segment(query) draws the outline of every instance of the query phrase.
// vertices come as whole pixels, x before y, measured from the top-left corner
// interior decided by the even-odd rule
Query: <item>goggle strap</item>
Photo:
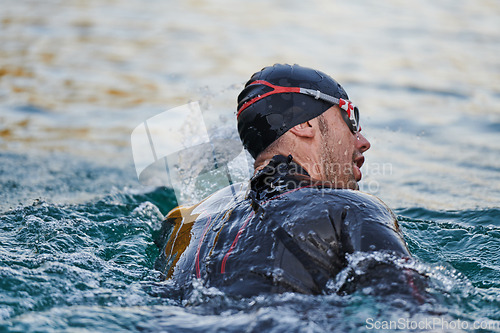
[[[286,93],[290,92],[295,93],[300,93],[301,88],[295,87],[287,87],[277,86],[263,80],[257,80],[253,82],[249,85],[260,84],[262,84],[272,88],[275,90],[263,94],[256,97],[244,103],[244,104],[238,112],[237,115],[237,119],[241,113],[241,112],[254,103],[270,95],[281,93]]]
[[[350,101],[346,101],[342,99],[339,99],[321,92],[322,91],[303,88],[300,88],[300,93],[301,93],[312,96],[316,99],[319,99],[327,101],[333,104],[337,105],[348,113],[349,118],[351,118],[350,105],[352,105],[352,110],[354,107]]]
[[[263,94],[256,97],[244,103],[240,110],[239,110],[237,114],[237,119],[242,111],[254,103],[270,95],[281,93],[299,93],[311,96],[318,100],[319,99],[326,101],[338,106],[346,112],[353,125],[356,130],[357,126],[357,121],[355,118],[354,110],[356,107],[352,103],[341,98],[339,99],[321,92],[322,91],[317,90],[295,87],[286,87],[274,85],[266,81],[262,80],[256,80],[249,85],[262,84],[274,89],[274,90]]]

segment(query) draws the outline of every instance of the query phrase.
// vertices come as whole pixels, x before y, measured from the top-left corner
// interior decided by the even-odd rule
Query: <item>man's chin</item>
[[[348,182],[348,188],[354,190],[359,190],[359,186],[357,182],[358,181],[352,180]]]
[[[353,177],[357,183],[358,182],[362,179],[362,174],[360,168],[356,165],[354,165],[352,169],[352,173]]]
[[[357,181],[353,178],[350,179],[346,181],[344,180],[340,180],[336,178],[328,181],[335,186],[334,187],[336,188],[339,189],[344,189],[359,190],[359,186]]]

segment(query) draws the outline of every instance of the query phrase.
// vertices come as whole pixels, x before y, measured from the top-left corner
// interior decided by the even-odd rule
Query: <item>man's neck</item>
[[[293,169],[293,173],[299,173],[308,176],[310,175],[307,170],[294,160],[293,156],[291,155],[286,156],[278,154],[270,158],[265,160],[256,167],[254,174],[256,174],[268,166],[275,168],[279,166],[278,165],[282,164],[286,164],[289,169]]]
[[[321,171],[319,167],[319,164],[312,161],[307,162],[310,159],[301,159],[299,155],[293,154],[293,162],[298,165],[304,170],[306,170],[306,174],[315,179],[322,180]],[[265,157],[258,157],[254,165],[254,174],[265,168],[273,159],[274,157],[279,155],[283,156],[292,155],[290,154],[280,154],[278,153],[273,156],[269,155]]]

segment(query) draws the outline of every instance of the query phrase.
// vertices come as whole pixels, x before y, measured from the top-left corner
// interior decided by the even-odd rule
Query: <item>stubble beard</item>
[[[333,146],[328,143],[329,129],[326,124],[322,114],[318,118],[320,131],[322,139],[321,150],[321,165],[323,169],[323,179],[334,184],[336,188],[341,188],[358,190],[359,186],[354,175],[352,165],[351,163],[340,163],[338,158],[335,158],[339,152],[336,152]],[[354,161],[355,155],[354,151],[351,160]]]

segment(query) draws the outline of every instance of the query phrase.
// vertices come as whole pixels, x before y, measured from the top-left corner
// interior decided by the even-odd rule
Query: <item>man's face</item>
[[[358,183],[361,179],[362,175],[360,169],[364,161],[363,153],[370,148],[370,144],[366,138],[359,132],[355,134],[351,132],[349,128],[342,118],[341,111],[336,105],[323,113],[323,117],[318,118],[322,141],[320,152],[323,172],[322,176],[323,180],[333,182],[339,188],[359,189]]]

